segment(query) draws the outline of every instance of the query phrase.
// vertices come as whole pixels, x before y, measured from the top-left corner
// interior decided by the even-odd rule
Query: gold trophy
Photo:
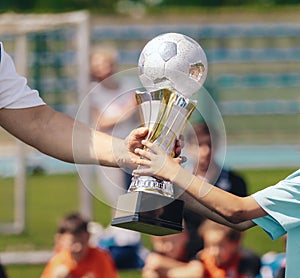
[[[197,101],[188,98],[199,90],[206,78],[207,72],[207,61],[204,51],[196,41],[184,35],[176,33],[168,33],[159,36],[147,43],[140,56],[139,63],[140,79],[147,91],[136,91],[136,98],[143,126],[150,128],[146,139],[163,148],[169,155],[174,157],[174,146],[176,140],[182,132],[189,118],[196,107]],[[133,178],[127,193],[119,197],[115,214],[111,225],[155,235],[164,235],[183,231],[182,222],[184,203],[174,197],[174,186],[171,182],[148,176],[141,176]]]

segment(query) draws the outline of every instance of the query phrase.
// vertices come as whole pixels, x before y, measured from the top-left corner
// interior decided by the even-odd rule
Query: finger
[[[145,146],[150,149],[153,147],[153,143],[149,142],[151,141],[146,140],[142,140],[141,143]]]
[[[151,162],[150,161],[145,159],[140,158],[138,159],[133,160],[134,163],[138,165],[143,166],[149,167]]]
[[[142,127],[138,128],[133,131],[136,138],[144,138],[148,133],[148,128],[146,127]]]
[[[148,151],[142,149],[136,148],[135,151],[136,155],[137,153],[138,155],[143,157],[149,160],[151,160],[151,153]]]
[[[176,158],[173,159],[177,162],[175,163],[179,163],[178,164],[182,163],[182,157],[178,157]]]
[[[161,148],[158,146],[154,144],[149,141],[145,140],[142,140],[142,144],[152,151],[155,154],[161,154],[162,152]]]
[[[135,179],[140,175],[136,174],[133,170],[132,175],[132,181],[134,181],[134,179]]]

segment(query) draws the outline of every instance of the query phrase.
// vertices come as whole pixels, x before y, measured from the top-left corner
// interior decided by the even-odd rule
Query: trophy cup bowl
[[[189,118],[196,107],[197,101],[189,99],[202,85],[206,77],[207,69],[207,60],[204,52],[197,42],[186,36],[175,33],[168,33],[159,36],[148,42],[141,53],[139,61],[140,80],[146,89],[145,91],[136,91],[136,99],[143,126],[150,128],[146,139],[164,149],[168,155],[174,157],[174,146],[176,141],[182,133]],[[174,186],[171,182],[148,176],[133,177],[127,193],[119,197],[112,225],[155,235],[164,235],[183,231],[182,222],[184,203],[174,197]]]

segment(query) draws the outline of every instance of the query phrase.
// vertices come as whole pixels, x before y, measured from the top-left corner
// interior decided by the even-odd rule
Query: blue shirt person
[[[140,158],[132,160],[137,164],[143,166],[133,172],[134,175],[153,175],[160,178],[171,181],[189,193],[194,199],[188,198],[186,193],[181,196],[185,201],[186,206],[198,213],[204,215],[213,220],[240,230],[245,230],[256,225],[260,226],[274,239],[287,233],[286,264],[286,269],[285,278],[293,278],[299,276],[300,250],[300,170],[296,171],[283,180],[272,186],[266,188],[249,196],[244,197],[240,197],[225,191],[210,184],[204,179],[197,177],[179,165],[180,158],[171,158],[160,148],[145,140],[141,142],[152,152],[142,149],[135,149],[136,154],[140,155]]]
[[[272,239],[276,239],[287,233],[286,260],[287,264],[286,271],[286,277],[299,277],[300,249],[300,175],[300,170],[298,170],[282,181],[273,186],[271,186],[252,195],[259,205],[266,211],[268,215],[260,218],[255,219],[252,221],[261,227],[269,234]]]

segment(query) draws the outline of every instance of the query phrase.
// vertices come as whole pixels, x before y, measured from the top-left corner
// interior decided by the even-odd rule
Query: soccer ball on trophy
[[[207,60],[204,51],[196,41],[184,35],[176,33],[167,33],[156,37],[147,43],[141,53],[138,64],[139,76],[145,90],[136,92],[136,98],[143,125],[148,127],[149,131],[146,139],[165,150],[170,156],[174,156],[174,144],[182,132],[197,103],[192,97],[202,86],[207,76]],[[127,193],[119,197],[115,216],[112,221],[112,225],[156,235],[161,235],[182,232],[183,201],[176,198],[173,184],[169,181],[149,176],[140,176],[133,178]]]
[[[141,83],[146,87],[163,88],[172,88],[187,97],[191,97],[203,84],[207,75],[207,61],[205,53],[199,44],[191,38],[179,33],[166,33],[156,37],[147,43],[141,53],[138,64]]]

